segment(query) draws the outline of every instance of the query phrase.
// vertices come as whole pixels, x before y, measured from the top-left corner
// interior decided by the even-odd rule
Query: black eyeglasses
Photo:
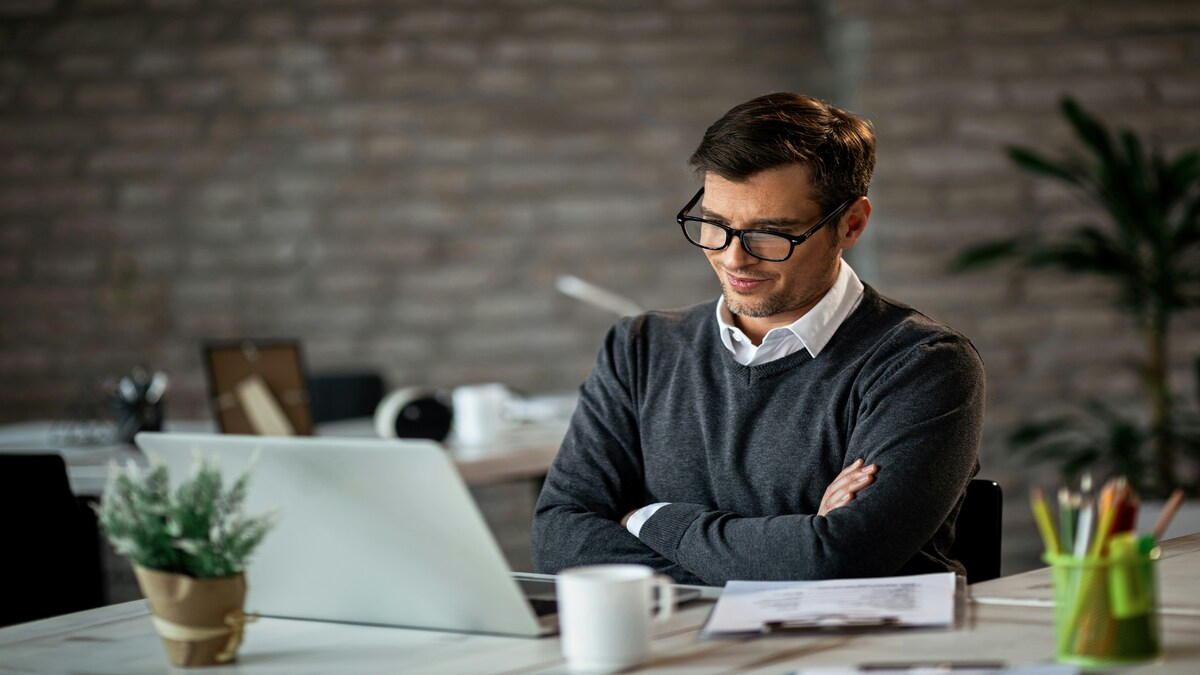
[[[705,250],[723,250],[730,244],[733,237],[739,238],[743,249],[751,256],[765,261],[780,262],[788,259],[796,246],[805,242],[824,226],[831,222],[858,198],[853,197],[844,202],[801,235],[793,236],[778,232],[762,230],[737,230],[718,222],[688,215],[689,211],[698,203],[704,192],[702,186],[696,194],[677,215],[676,220],[690,243]]]

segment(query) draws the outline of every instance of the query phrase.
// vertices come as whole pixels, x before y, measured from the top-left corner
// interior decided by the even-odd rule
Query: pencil
[[[1031,505],[1039,531],[1044,542],[1047,553],[1052,556],[1057,556],[1060,552],[1058,540],[1041,489],[1036,487],[1031,490]]]
[[[1104,485],[1101,493],[1098,525],[1088,554],[1088,558],[1097,558],[1103,555],[1105,546],[1115,518],[1118,505],[1116,497],[1117,487],[1114,482],[1110,481]]]
[[[1184,498],[1184,490],[1181,488],[1176,488],[1172,493],[1165,506],[1152,531],[1154,540],[1159,540],[1165,533],[1170,522],[1181,505]]]

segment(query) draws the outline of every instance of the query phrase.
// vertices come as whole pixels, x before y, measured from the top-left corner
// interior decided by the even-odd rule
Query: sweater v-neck
[[[711,338],[717,343],[716,347],[722,354],[722,364],[733,380],[750,385],[786,373],[816,360],[805,348],[791,354],[765,363],[747,366],[737,362],[731,352],[721,344],[719,333],[720,327],[713,313],[705,323],[705,329]],[[859,305],[838,328],[821,354],[828,359],[846,330],[852,330],[863,321],[863,317],[878,308],[879,296],[870,285],[864,283],[864,295]]]

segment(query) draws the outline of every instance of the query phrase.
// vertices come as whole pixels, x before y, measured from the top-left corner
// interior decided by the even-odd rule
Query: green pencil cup
[[[1155,569],[1160,550],[1154,548],[1147,553],[1140,553],[1135,549],[1118,553],[1115,549],[1110,557],[1081,559],[1064,555],[1048,555],[1044,558],[1051,566],[1054,584],[1056,651],[1057,661],[1090,666],[1097,666],[1141,662],[1161,656],[1161,635],[1158,620],[1158,599]]]

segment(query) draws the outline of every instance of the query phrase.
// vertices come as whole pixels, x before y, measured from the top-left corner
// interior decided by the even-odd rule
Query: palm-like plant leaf
[[[1097,275],[1117,282],[1116,306],[1131,316],[1148,344],[1144,382],[1152,410],[1150,430],[1110,417],[1104,426],[1093,420],[1087,440],[1064,429],[1020,428],[1021,442],[1058,461],[1064,470],[1100,456],[1130,472],[1144,471],[1144,446],[1153,445],[1156,488],[1168,491],[1177,480],[1172,473],[1173,443],[1182,442],[1172,429],[1172,396],[1166,378],[1166,338],[1173,312],[1200,305],[1200,150],[1187,150],[1171,158],[1127,128],[1112,131],[1070,97],[1061,100],[1060,109],[1079,142],[1078,149],[1054,159],[1027,147],[1008,147],[1007,154],[1021,170],[1067,184],[1084,199],[1106,210],[1108,226],[1086,224],[1054,237],[1031,236],[1009,237],[976,244],[963,250],[950,264],[954,272],[980,268],[1008,258],[1024,266],[1054,268],[1070,273]]]

